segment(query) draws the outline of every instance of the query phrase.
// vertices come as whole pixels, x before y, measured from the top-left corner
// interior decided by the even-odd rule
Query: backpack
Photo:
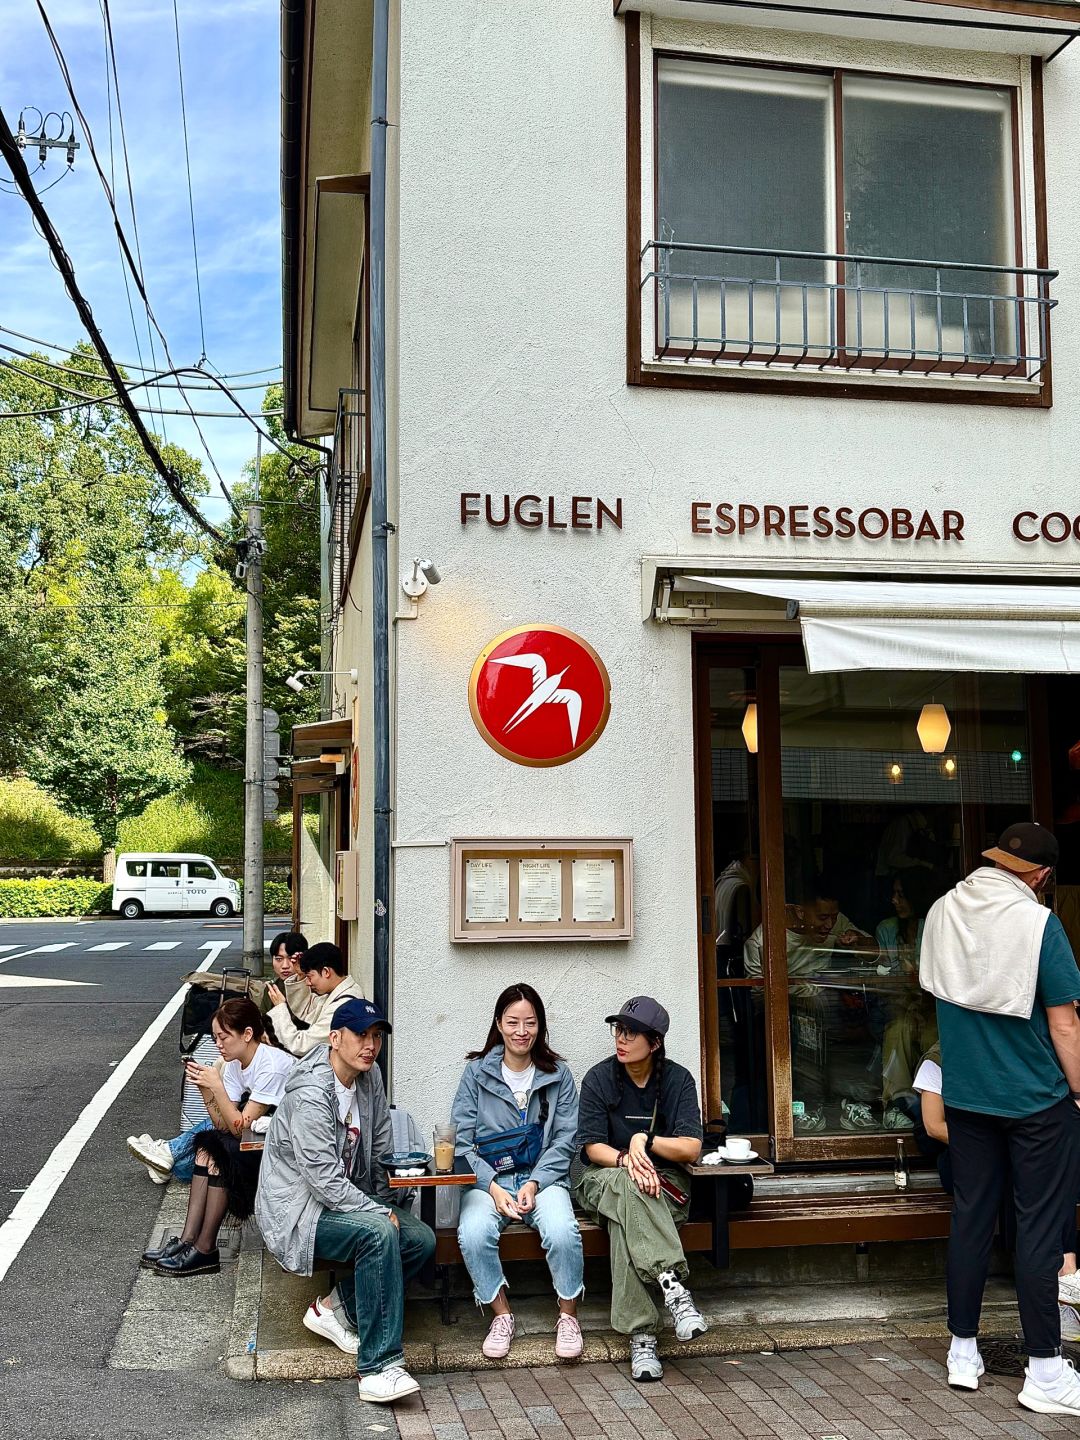
[[[212,1016],[227,999],[241,996],[249,998],[263,1011],[265,1007],[267,983],[240,968],[226,969],[218,973],[195,971],[185,977],[189,987],[181,1013],[179,1044],[180,1055],[185,1058],[193,1055],[200,1041],[212,1034]]]

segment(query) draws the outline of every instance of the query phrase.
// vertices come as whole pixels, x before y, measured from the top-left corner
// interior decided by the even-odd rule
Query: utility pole
[[[264,796],[262,558],[265,545],[262,532],[260,483],[262,451],[260,433],[258,437],[254,495],[247,511],[247,529],[239,568],[246,583],[246,742],[245,746],[243,956],[244,968],[250,973],[261,974],[264,966],[264,879],[263,846]]]

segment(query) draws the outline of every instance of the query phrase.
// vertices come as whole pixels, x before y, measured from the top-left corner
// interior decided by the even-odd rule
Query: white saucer
[[[748,1163],[759,1158],[758,1152],[751,1150],[747,1154],[736,1157],[728,1154],[726,1147],[719,1147],[715,1153],[719,1155],[723,1160],[733,1164]]]

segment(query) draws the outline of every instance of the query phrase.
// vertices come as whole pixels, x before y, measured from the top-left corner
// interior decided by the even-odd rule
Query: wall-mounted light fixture
[[[957,777],[958,769],[956,759],[952,756],[948,756],[941,762],[940,769],[941,775],[947,780],[955,780]]]
[[[440,583],[441,575],[435,564],[430,560],[417,557],[412,561],[412,569],[402,576],[402,589],[410,599],[417,600],[432,586]]]
[[[951,734],[952,726],[945,707],[937,703],[926,703],[922,708],[916,727],[919,740],[925,754],[940,754],[945,751]]]
[[[889,784],[898,785],[903,783],[904,774],[902,763],[895,761],[889,764],[886,770],[886,777]]]
[[[751,701],[747,705],[741,726],[741,730],[748,752],[754,755],[758,754],[758,708],[756,702]]]
[[[341,676],[347,676],[350,683],[357,684],[358,680],[358,670],[355,668],[347,670],[300,670],[287,677],[284,682],[286,686],[296,693],[303,693],[306,687],[303,683],[304,677]]]

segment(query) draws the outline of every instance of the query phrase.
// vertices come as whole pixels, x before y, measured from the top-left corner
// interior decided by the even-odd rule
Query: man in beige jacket
[[[328,1044],[333,1014],[337,1007],[349,998],[364,998],[360,986],[348,976],[346,963],[339,948],[330,942],[323,942],[313,946],[298,957],[299,968],[310,991],[313,1004],[303,1012],[301,1025],[287,1002],[276,1003],[269,1013],[275,1035],[282,1047],[295,1056],[303,1057],[319,1046]]]

